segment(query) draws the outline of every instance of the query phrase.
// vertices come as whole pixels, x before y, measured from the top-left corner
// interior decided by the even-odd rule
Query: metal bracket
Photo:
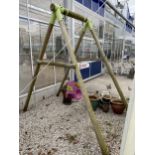
[[[56,14],[54,12],[51,16],[50,23],[49,21],[50,24],[54,25],[56,18]]]
[[[85,27],[89,29],[90,30],[94,29],[93,28],[93,24],[91,20],[87,20],[85,24]]]
[[[63,12],[65,8],[59,5],[55,4],[54,7],[54,11],[52,12],[54,12],[52,16],[51,21],[50,23],[54,23],[54,22],[57,18],[58,21],[63,20],[62,12]]]

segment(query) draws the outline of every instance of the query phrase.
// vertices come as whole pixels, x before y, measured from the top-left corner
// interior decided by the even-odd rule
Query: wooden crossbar
[[[75,68],[75,65],[71,64],[69,64],[61,62],[51,62],[48,60],[38,60],[37,62],[42,65],[49,65],[61,67],[70,68]]]
[[[86,22],[88,19],[85,17],[81,15],[67,9],[63,7],[60,7],[60,10],[63,15],[68,16],[75,19],[79,20],[83,22]],[[50,7],[51,11],[55,12],[56,10],[59,6],[55,5],[57,4],[52,3]]]

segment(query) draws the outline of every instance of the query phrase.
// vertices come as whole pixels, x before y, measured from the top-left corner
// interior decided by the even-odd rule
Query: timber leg
[[[55,15],[53,15],[51,19],[51,21],[48,27],[48,28],[45,38],[43,45],[41,52],[40,50],[39,60],[42,60],[45,52],[46,50],[47,45],[52,31],[54,26],[55,18],[56,20]],[[30,85],[30,86],[26,100],[23,111],[26,112],[24,111],[28,111],[27,110],[32,93],[33,89],[33,88],[35,84],[37,77],[38,74],[40,69],[40,65],[38,62],[34,73],[34,77]]]
[[[65,82],[68,76],[70,70],[71,69],[67,68],[65,75],[62,81],[56,96],[59,96]],[[80,44],[86,31],[86,25],[82,31],[81,30],[80,39],[79,37],[78,42],[75,48],[75,49],[74,53],[77,54],[77,52],[80,46]]]
[[[86,88],[84,86],[84,82],[83,82],[79,67],[77,63],[77,62],[74,51],[70,43],[71,42],[67,42],[69,40],[69,36],[67,32],[67,30],[61,18],[58,22],[59,22],[61,30],[65,40],[66,41],[68,50],[72,61],[75,65],[75,71],[77,76],[81,91],[82,91],[84,99],[86,103],[87,108],[89,116],[94,128],[97,139],[103,155],[109,155],[109,151],[104,140],[104,138],[102,134],[101,129],[96,118],[96,116],[92,108],[89,97],[88,98],[88,94]]]
[[[107,59],[104,53],[103,52],[98,39],[97,38],[97,37],[94,31],[92,30],[94,29],[90,29],[90,31],[94,39],[99,50],[100,55],[102,60],[105,64],[110,75],[112,79],[119,94],[126,108],[127,108],[128,105],[123,93],[121,89],[115,76]]]

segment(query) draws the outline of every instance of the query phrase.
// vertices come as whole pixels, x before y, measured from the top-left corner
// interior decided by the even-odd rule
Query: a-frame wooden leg
[[[76,56],[78,50],[80,46],[80,44],[86,31],[86,27],[84,27],[84,30],[83,28],[80,35],[80,39],[79,37],[78,42],[75,48],[75,51],[74,52]],[[68,76],[70,70],[71,69],[67,68],[65,75],[58,90],[57,95],[58,97],[59,95],[66,80]]]
[[[32,93],[34,87],[37,77],[38,74],[40,69],[40,65],[38,62],[34,73],[34,77],[30,85],[30,86],[26,100],[23,111],[26,112],[24,111],[28,111],[27,110],[29,103]],[[46,50],[47,45],[52,31],[54,26],[55,18],[56,17],[53,17],[52,22],[54,22],[49,24],[47,32],[45,38],[43,45],[41,52],[40,50],[39,60],[42,60],[45,52]],[[56,15],[52,15],[54,16]]]
[[[84,99],[85,100],[88,112],[89,115],[95,131],[96,136],[98,141],[103,155],[109,155],[109,151],[104,140],[104,138],[102,134],[101,129],[96,118],[96,116],[92,108],[89,97],[88,96],[87,90],[86,89],[84,85],[84,84],[80,71],[79,66],[78,66],[75,54],[70,42],[69,43],[70,38],[69,40],[69,35],[68,35],[66,27],[62,20],[57,21],[59,22],[62,33],[67,44],[68,51],[70,55],[72,63],[76,66],[75,69],[75,70],[77,77]]]
[[[106,66],[109,74],[110,74],[110,75],[112,79],[119,94],[123,102],[127,109],[127,105],[128,105],[123,93],[121,89],[115,76],[107,59],[107,58],[103,52],[98,39],[93,29],[90,29],[90,31],[94,39],[99,50],[100,55],[102,60]]]

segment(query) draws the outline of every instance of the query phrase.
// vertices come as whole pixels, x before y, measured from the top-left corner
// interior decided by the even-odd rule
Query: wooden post
[[[68,35],[67,32],[66,28],[61,18],[58,22],[59,22],[62,33],[67,44],[68,51],[70,55],[72,61],[75,65],[76,66],[75,70],[77,77],[84,99],[85,100],[88,112],[89,115],[95,131],[96,135],[98,141],[103,155],[109,155],[109,153],[108,146],[107,148],[105,141],[104,143],[104,138],[101,132],[101,129],[98,123],[94,112],[91,105],[86,88],[84,86],[84,82],[83,82],[79,67],[77,63],[76,57],[75,56],[74,51],[72,47],[70,42],[67,42],[70,40]]]
[[[86,31],[86,25],[83,30],[82,28],[82,30],[80,35],[80,39],[79,37],[78,42],[75,48],[75,51],[74,52],[76,56],[78,50],[80,46],[80,44]],[[69,67],[66,71],[65,75],[62,81],[58,91],[57,94],[58,97],[59,95],[66,80],[68,76],[70,68],[69,70]]]
[[[110,75],[113,81],[120,96],[126,108],[127,108],[128,105],[123,93],[121,89],[115,76],[107,59],[103,51],[102,50],[102,49],[95,33],[92,28],[91,30],[90,28],[90,31],[94,39],[99,50],[100,55],[102,60],[105,64]]]
[[[52,15],[52,17],[49,25],[48,28],[45,38],[43,45],[41,52],[40,50],[39,60],[42,60],[45,52],[46,50],[47,45],[52,31],[53,29],[54,23],[56,18],[55,15]],[[38,62],[34,73],[34,77],[30,85],[30,86],[26,100],[23,111],[25,112],[25,110],[26,112],[29,104],[30,99],[33,89],[34,86],[37,78],[37,76],[39,72],[40,68],[40,64]]]

